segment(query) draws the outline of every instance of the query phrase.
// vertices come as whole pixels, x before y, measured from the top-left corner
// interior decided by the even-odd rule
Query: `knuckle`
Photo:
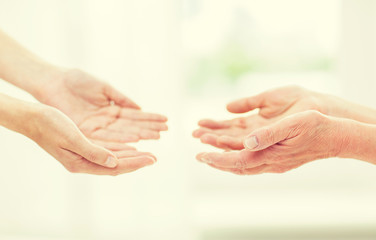
[[[264,132],[265,136],[265,140],[266,138],[268,141],[269,142],[274,142],[275,140],[275,135],[273,131],[269,128],[266,128]]]
[[[93,152],[88,152],[86,156],[87,160],[89,160],[89,161],[97,163],[98,162],[98,158],[96,154]]]
[[[241,157],[235,162],[235,166],[237,170],[242,170],[246,169],[247,165],[247,161],[245,157],[243,156]]]

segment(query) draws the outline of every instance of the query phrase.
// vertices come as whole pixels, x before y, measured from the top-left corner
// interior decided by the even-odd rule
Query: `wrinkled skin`
[[[245,113],[259,108],[258,114],[251,114],[250,116],[221,121],[206,119],[199,121],[200,128],[193,132],[193,136],[199,139],[204,143],[226,150],[239,150],[244,149],[243,142],[244,137],[254,130],[260,127],[266,126],[292,114],[308,110],[316,110],[326,115],[329,110],[325,96],[296,86],[288,86],[267,91],[257,95],[237,100],[228,104],[227,108],[230,113]]]
[[[250,149],[249,148],[236,151],[217,153],[213,152],[201,153],[196,156],[198,160],[220,170],[242,175],[249,175],[265,173],[282,173],[291,170],[309,162],[320,159],[337,156],[342,145],[341,138],[342,131],[341,124],[341,120],[330,118],[316,111],[307,111],[294,114],[267,126],[259,128],[250,133],[250,137],[256,137],[257,147]]]

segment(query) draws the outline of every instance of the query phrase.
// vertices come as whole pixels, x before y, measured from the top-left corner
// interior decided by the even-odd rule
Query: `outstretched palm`
[[[255,129],[267,125],[273,121],[273,120],[265,118],[256,114],[247,117],[235,118],[230,120],[218,121],[207,119],[201,120],[199,123],[200,128],[193,132],[193,136],[200,139],[203,143],[209,144],[213,146],[227,150],[231,149],[234,150],[239,150],[243,149],[243,138]]]
[[[270,90],[251,97],[238,100],[228,104],[227,109],[233,113],[244,113],[255,109],[259,109],[259,113],[246,117],[223,121],[207,120],[201,120],[199,123],[200,128],[193,132],[193,136],[199,138],[202,142],[227,150],[240,150],[244,148],[243,143],[243,138],[257,128],[266,126],[287,116],[300,112],[308,110],[316,110],[325,114],[328,110],[325,107],[317,93],[309,91],[299,87],[293,86],[289,86]]]
[[[82,132],[89,138],[102,142],[136,142],[141,139],[155,139],[159,138],[159,132],[167,129],[166,123],[167,118],[158,114],[143,112],[139,106],[106,83],[100,81],[86,73],[78,70],[70,70],[63,74],[62,78],[53,82],[48,86],[46,86],[46,93],[41,100],[44,103],[50,105],[59,109],[74,121]]]

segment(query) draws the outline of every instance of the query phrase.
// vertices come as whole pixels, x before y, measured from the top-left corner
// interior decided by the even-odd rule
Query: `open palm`
[[[142,139],[158,139],[160,131],[168,130],[166,123],[167,118],[158,114],[143,112],[138,105],[107,84],[86,73],[79,70],[69,70],[63,74],[61,78],[51,82],[46,88],[44,92],[46,93],[40,100],[44,103],[59,109],[74,121],[82,132],[89,138],[102,142],[136,142]]]
[[[204,119],[199,122],[200,128],[193,132],[193,136],[199,139],[204,143],[227,150],[239,150],[244,149],[243,140],[246,136],[254,130],[260,127],[266,126],[290,115],[308,110],[316,110],[322,113],[326,114],[328,111],[322,101],[322,97],[317,97],[318,93],[312,92],[296,86],[288,86],[267,91],[257,95],[235,101],[227,105],[227,109],[233,113],[243,113],[251,111],[255,109],[259,109],[258,114],[253,114],[247,117],[236,118],[229,120],[219,121]]]
[[[202,119],[199,123],[200,128],[193,132],[193,136],[200,139],[203,143],[209,144],[215,147],[220,148],[227,150],[240,150],[244,148],[243,144],[243,140],[245,136],[246,136],[255,129],[266,125],[272,122],[273,120],[265,118],[256,114],[246,117],[236,118],[229,120],[219,121],[208,119]]]

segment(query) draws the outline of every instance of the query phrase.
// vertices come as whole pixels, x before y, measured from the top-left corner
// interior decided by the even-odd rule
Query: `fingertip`
[[[119,163],[119,161],[115,155],[111,155],[109,156],[108,156],[106,161],[104,165],[109,168],[115,168]]]
[[[168,120],[168,118],[166,116],[158,114],[155,114],[155,119],[153,120],[161,122],[167,122]]]
[[[157,160],[155,156],[148,156],[146,157],[145,158],[146,162],[145,166],[153,165],[153,164],[157,162]]]
[[[199,161],[201,161],[202,157],[204,157],[206,153],[204,152],[200,152],[202,153],[198,153],[196,156],[196,159]]]
[[[210,119],[202,119],[198,121],[198,125],[201,126],[206,126],[209,120]]]
[[[232,112],[230,113],[234,113],[233,106],[233,102],[231,102],[227,104],[226,107],[227,111]]]
[[[168,125],[164,124],[161,128],[160,131],[168,131],[169,129]]]
[[[213,142],[216,142],[218,137],[218,136],[214,134],[207,133],[202,135],[201,134],[200,141],[203,143],[209,144]]]
[[[200,131],[200,129],[197,129],[193,131],[192,136],[196,138],[199,138],[201,136]]]
[[[138,105],[134,103],[132,103],[132,108],[139,110],[141,110],[141,107]]]
[[[259,142],[258,138],[254,135],[249,135],[251,136],[248,136],[244,139],[243,144],[245,148],[245,149],[253,151],[258,149],[257,148],[259,147]]]
[[[243,113],[245,112],[244,109],[242,109],[240,100],[236,100],[234,101],[233,101],[227,104],[226,108],[229,112],[234,113]]]

